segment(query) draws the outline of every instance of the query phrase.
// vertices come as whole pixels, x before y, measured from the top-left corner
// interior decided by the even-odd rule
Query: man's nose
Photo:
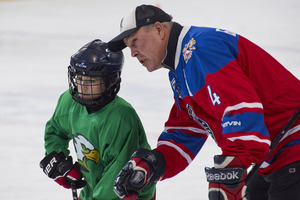
[[[131,49],[131,56],[133,57],[137,57],[138,53],[139,52],[135,49],[133,48],[129,48]]]

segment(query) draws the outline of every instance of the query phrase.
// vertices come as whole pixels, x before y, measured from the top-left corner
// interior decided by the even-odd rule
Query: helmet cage
[[[114,99],[120,88],[120,84],[121,80],[120,76],[120,72],[118,72],[107,74],[101,74],[97,75],[90,73],[86,73],[83,71],[79,71],[75,69],[71,66],[68,67],[68,72],[69,90],[71,95],[74,100],[82,105],[91,107],[94,106],[102,107]],[[90,87],[89,93],[85,93],[82,89],[84,87]],[[104,88],[101,91],[95,92],[93,88],[98,87]],[[85,76],[86,80],[82,80],[83,76]]]

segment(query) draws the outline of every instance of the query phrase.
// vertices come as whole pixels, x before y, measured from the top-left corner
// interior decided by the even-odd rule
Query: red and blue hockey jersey
[[[205,143],[206,139],[210,135],[221,149],[223,155],[229,155],[238,156],[245,166],[249,167],[252,163],[260,163],[269,151],[269,146],[290,118],[300,106],[300,81],[264,50],[240,35],[220,29],[201,27],[187,27],[174,23],[170,36],[167,51],[167,55],[163,62],[164,66],[170,70],[169,77],[174,94],[175,102],[171,110],[169,118],[165,124],[165,128],[158,140],[157,150],[163,154],[166,160],[166,169],[163,179],[170,178],[185,169],[192,161]],[[265,161],[259,171],[262,175],[266,175],[290,163],[300,160],[300,120],[298,120],[276,147],[272,154]]]

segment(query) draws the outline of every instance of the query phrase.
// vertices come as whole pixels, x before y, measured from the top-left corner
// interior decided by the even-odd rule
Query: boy
[[[65,188],[71,188],[72,183],[78,188],[83,188],[80,193],[80,200],[105,199],[119,199],[113,191],[113,182],[118,173],[126,163],[135,150],[139,148],[150,148],[146,138],[142,124],[137,114],[130,104],[117,95],[120,88],[121,76],[120,78],[123,65],[123,54],[121,51],[117,52],[110,52],[107,48],[107,44],[99,40],[94,40],[84,46],[76,53],[71,58],[70,66],[68,68],[69,90],[63,93],[59,100],[55,111],[51,119],[47,122],[45,132],[45,141],[46,157],[41,161],[40,166],[47,175]],[[151,185],[140,194],[138,199],[155,199],[155,185]],[[74,165],[68,148],[69,140],[73,140],[78,161]]]

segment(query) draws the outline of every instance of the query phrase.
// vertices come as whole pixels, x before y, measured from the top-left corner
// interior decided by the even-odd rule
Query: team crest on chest
[[[101,160],[99,151],[95,149],[94,145],[86,138],[82,135],[77,133],[77,134],[73,136],[73,141],[75,149],[77,156],[78,162],[80,165],[80,169],[85,172],[89,172],[88,162],[92,161],[93,162],[96,164]]]
[[[186,64],[191,57],[194,49],[195,51],[196,47],[194,46],[196,42],[194,38],[192,38],[185,46],[182,51],[185,63],[186,61]]]

